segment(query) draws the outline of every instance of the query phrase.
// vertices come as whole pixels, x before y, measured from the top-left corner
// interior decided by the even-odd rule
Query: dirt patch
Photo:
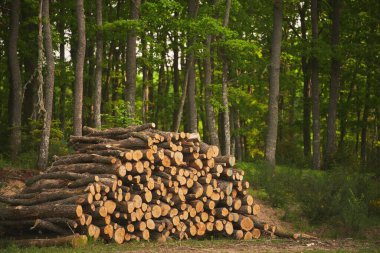
[[[129,249],[125,251],[121,248],[116,251],[118,252],[181,252],[262,252],[299,252],[320,251],[359,252],[357,251],[374,252],[380,247],[380,241],[359,241],[347,239],[343,240],[331,240],[297,241],[285,239],[258,239],[260,240],[246,241],[218,240],[205,240],[197,242],[193,241],[177,242],[170,242],[161,244],[155,243],[135,243],[124,245]]]
[[[284,231],[295,233],[297,232],[294,228],[292,224],[288,222],[282,221],[281,218],[285,215],[285,211],[281,209],[276,209],[272,207],[267,203],[261,200],[257,199],[255,199],[255,203],[260,205],[260,213],[259,213],[257,218],[258,220],[264,222],[262,223],[267,223],[271,225],[275,225],[279,230]]]

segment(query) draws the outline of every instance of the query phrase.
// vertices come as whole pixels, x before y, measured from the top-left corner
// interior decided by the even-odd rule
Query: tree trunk
[[[340,65],[341,65],[337,51],[338,49],[340,38],[340,19],[341,7],[340,0],[331,0],[332,10],[331,44],[333,51],[333,55],[331,65],[331,75],[329,95],[328,115],[327,122],[327,141],[324,159],[324,168],[330,168],[332,164],[335,153],[337,148],[336,143],[336,122],[337,106],[339,97],[340,81]]]
[[[51,125],[52,117],[53,105],[54,83],[54,72],[55,68],[54,57],[52,42],[52,38],[50,26],[49,4],[49,0],[42,0],[43,2],[42,8],[43,26],[44,40],[45,50],[47,69],[45,81],[45,95],[44,99],[45,109],[43,129],[41,139],[40,149],[39,154],[37,165],[38,169],[42,169],[47,166],[49,150],[49,146]]]
[[[86,46],[84,76],[84,90],[83,97],[86,98],[91,98],[93,97],[93,93],[95,76],[94,77],[95,69],[95,42],[92,38],[88,38],[86,42]],[[92,103],[83,103],[83,111],[88,113],[83,113],[83,125],[88,125],[93,123],[93,108]]]
[[[207,38],[206,42],[206,46],[208,50],[208,54],[205,59],[204,62],[204,86],[205,102],[205,106],[207,126],[208,134],[210,138],[210,144],[213,145],[219,146],[219,140],[217,131],[216,126],[215,114],[214,109],[211,103],[212,93],[212,87],[210,87],[212,83],[212,73],[213,71],[211,63],[211,45],[212,37],[210,34]]]
[[[103,33],[100,29],[103,21],[102,16],[102,0],[96,0],[96,22],[98,29],[96,33],[96,66],[95,81],[94,104],[94,128],[101,128],[101,102],[102,94],[101,96],[102,90],[102,73],[103,51]]]
[[[231,152],[231,144],[230,121],[229,115],[228,92],[228,73],[229,65],[224,51],[223,53],[222,60],[223,64],[222,83],[222,103],[224,108],[223,112],[223,116],[224,136],[225,134],[224,143],[224,151],[223,155],[229,155]],[[223,25],[224,27],[228,27],[230,11],[231,7],[231,0],[226,0],[226,8],[224,17],[223,21]]]
[[[23,64],[25,69],[25,73],[28,81],[24,91],[24,96],[22,108],[22,124],[27,124],[28,126],[28,130],[33,130],[33,124],[29,124],[28,125],[30,119],[34,120],[38,119],[31,117],[37,115],[33,113],[35,103],[37,99],[37,88],[38,84],[37,82],[36,73],[38,57],[38,34],[33,33],[29,33],[27,39],[32,40],[28,42],[29,49],[27,54],[23,55]],[[30,20],[31,18],[35,18],[35,12],[31,12],[27,5],[26,8],[21,8],[21,16],[23,20]],[[39,29],[39,23],[29,22],[24,26],[24,30],[20,30],[20,34],[23,34],[23,31],[29,32],[30,31],[35,31]]]
[[[311,59],[311,76],[312,98],[313,103],[312,110],[312,117],[313,139],[313,169],[320,169],[321,164],[320,163],[320,108],[319,87],[318,72],[319,66],[318,61],[316,55],[313,55]],[[311,0],[311,11],[312,33],[313,47],[316,47],[318,36],[318,9],[317,0]]]
[[[136,74],[137,70],[136,63],[136,40],[137,38],[135,29],[132,29],[127,36],[127,58],[126,62],[127,66],[127,72],[126,92],[125,97],[126,95],[127,108],[127,112],[129,117],[134,118],[135,116],[135,107],[136,85]],[[135,20],[139,20],[139,13],[141,4],[141,0],[130,0],[130,19]]]
[[[302,61],[303,83],[303,134],[304,154],[305,158],[310,158],[311,154],[311,132],[310,128],[311,118],[310,87],[310,78],[309,63],[306,56],[303,54],[301,61]],[[304,4],[300,10],[300,17],[301,33],[302,39],[306,44],[307,40],[307,29],[305,19],[305,14],[307,6],[306,7],[306,0]]]
[[[179,61],[179,54],[178,35],[178,31],[174,31],[173,46],[173,89],[174,105],[178,104],[179,98],[179,88],[180,78],[179,65],[178,67]],[[173,111],[173,128],[174,126],[177,113],[177,109],[176,107]],[[178,13],[175,13],[175,16],[178,17]]]
[[[189,131],[192,132],[198,132],[197,111],[197,107],[195,98],[196,94],[196,74],[195,67],[194,52],[189,53],[191,54],[193,59],[191,61],[189,65],[188,80],[188,91],[187,96],[188,94],[189,122]],[[194,19],[198,16],[197,15],[199,7],[199,1],[189,0],[188,3],[188,14],[189,18]],[[188,43],[188,47],[191,48],[194,43],[194,38],[190,37],[189,36]]]
[[[371,81],[370,79],[371,77],[368,73],[367,77],[367,81],[365,93],[364,108],[362,118],[361,138],[360,149],[360,153],[361,163],[362,167],[365,167],[367,162],[367,129],[368,125],[369,107],[370,92],[371,86]]]
[[[142,117],[143,123],[146,123],[148,119],[149,107],[149,92],[148,73],[148,67],[146,63],[143,63],[142,67],[143,83],[142,105]],[[142,49],[142,56],[144,59],[148,57],[147,48],[147,43],[144,35],[141,39]]]
[[[343,147],[344,143],[345,136],[347,132],[347,120],[349,112],[349,105],[354,101],[351,101],[354,94],[354,90],[358,89],[357,88],[356,86],[357,80],[357,73],[360,62],[359,60],[356,64],[355,69],[352,74],[352,77],[348,94],[344,105],[342,108],[340,115],[340,134],[339,147]]]
[[[83,95],[83,75],[85,55],[86,45],[85,22],[84,5],[83,0],[77,0],[76,5],[76,10],[78,27],[77,29],[78,37],[76,57],[75,74],[75,82],[74,105],[74,135],[78,136],[82,136],[82,117]]]
[[[194,54],[191,50],[187,55],[186,60],[186,72],[182,89],[182,95],[179,103],[175,122],[174,127],[174,132],[178,132],[181,122],[183,113],[183,109],[188,92],[190,79],[191,71],[192,73],[193,71],[194,75],[192,78],[194,78],[194,100],[195,98],[195,68]],[[197,15],[199,6],[199,1],[197,0],[193,1],[189,0],[188,3],[188,19],[195,19]],[[189,34],[188,43],[188,48],[190,48],[191,47],[193,43],[193,39],[192,39]],[[197,131],[197,124],[193,124],[196,122],[196,117],[195,120],[192,125],[191,128],[195,128],[196,130],[194,131]],[[195,107],[195,114],[196,112],[196,105]],[[194,129],[189,129],[192,130]]]
[[[160,63],[158,71],[158,77],[157,94],[158,94],[162,95],[156,97],[157,100],[155,104],[156,104],[156,108],[155,115],[156,123],[161,123],[160,121],[165,113],[161,111],[164,111],[166,106],[166,100],[167,100],[165,95],[166,85],[165,65],[166,59],[166,46],[164,45],[160,53]],[[162,42],[166,41],[167,39],[166,33],[162,32],[162,34],[158,35],[158,40]],[[161,128],[163,127],[163,124],[160,124]]]
[[[279,94],[280,72],[281,43],[282,31],[282,0],[274,0],[274,14],[273,33],[272,37],[271,60],[270,84],[269,95],[269,116],[268,131],[266,141],[266,145],[265,156],[270,165],[274,168],[276,161],[276,148],[278,125],[278,106]]]
[[[65,110],[66,92],[67,80],[66,76],[65,55],[65,41],[64,24],[61,20],[58,26],[58,29],[60,37],[60,43],[59,47],[60,57],[61,75],[62,79],[59,103],[59,112],[60,128],[63,133],[66,127],[65,116]],[[63,11],[61,11],[60,15],[63,15]]]
[[[10,140],[11,158],[13,161],[17,159],[17,156],[20,151],[21,145],[21,137],[22,103],[22,89],[20,68],[19,63],[19,59],[17,53],[17,44],[19,35],[21,2],[20,0],[15,0],[11,2],[11,9],[10,26],[8,48],[8,61],[10,73],[11,84],[10,95],[11,99],[10,116],[10,125],[11,129]]]

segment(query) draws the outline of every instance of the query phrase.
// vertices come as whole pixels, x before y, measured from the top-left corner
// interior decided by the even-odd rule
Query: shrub
[[[258,162],[254,164],[239,164],[240,167],[246,171],[246,178],[250,180],[255,189],[265,190],[267,198],[273,206],[284,208],[286,210],[291,210],[294,205],[299,206],[301,212],[312,224],[317,225],[324,223],[329,224],[346,233],[352,235],[356,234],[362,230],[367,224],[371,215],[379,215],[376,206],[377,201],[380,199],[380,187],[374,175],[356,171],[348,168],[335,168],[330,171],[325,171],[303,170],[281,166],[276,167],[276,173],[272,176],[272,170],[266,166],[264,162]],[[292,217],[289,213],[287,216]]]

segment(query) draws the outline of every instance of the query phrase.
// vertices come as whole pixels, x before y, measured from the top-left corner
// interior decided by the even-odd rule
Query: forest
[[[341,215],[338,206],[349,207],[344,223],[354,230],[367,225],[361,217],[380,216],[380,190],[377,181],[380,177],[380,27],[379,17],[380,2],[376,0],[275,0],[271,1],[259,0],[69,0],[65,1],[33,0],[5,0],[0,2],[0,143],[0,167],[44,169],[51,163],[53,156],[71,152],[68,142],[70,135],[81,136],[83,125],[102,129],[154,122],[159,130],[198,132],[204,142],[218,146],[224,155],[234,155],[244,169],[250,170],[252,164],[259,164],[260,169],[251,169],[254,184],[267,189],[267,197],[276,205],[284,205],[290,192],[303,206],[303,212],[311,221],[322,220]],[[299,197],[282,177],[302,185],[305,195]],[[266,186],[278,182],[279,190],[269,191]],[[329,199],[337,192],[342,195],[341,199]],[[311,198],[315,200],[315,206],[309,206]],[[300,179],[305,170],[309,177]]]

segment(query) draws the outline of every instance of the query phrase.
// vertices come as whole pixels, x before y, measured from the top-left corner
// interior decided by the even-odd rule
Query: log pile
[[[244,172],[234,167],[236,159],[232,156],[220,156],[218,147],[209,145],[201,141],[198,134],[165,132],[155,129],[154,122],[142,125],[102,130],[84,127],[84,137],[72,136],[69,141],[76,153],[56,158],[50,167],[41,174],[27,180],[26,187],[22,193],[9,197],[0,197],[0,201],[7,204],[0,207],[0,229],[7,234],[49,233],[65,236],[75,233],[84,234],[96,239],[100,238],[118,243],[134,240],[152,240],[165,241],[169,238],[186,239],[220,235],[248,240],[254,238],[259,238],[261,234],[274,235],[276,227],[258,222],[255,218],[261,208],[254,203],[252,196],[248,193],[249,183],[243,179]]]

